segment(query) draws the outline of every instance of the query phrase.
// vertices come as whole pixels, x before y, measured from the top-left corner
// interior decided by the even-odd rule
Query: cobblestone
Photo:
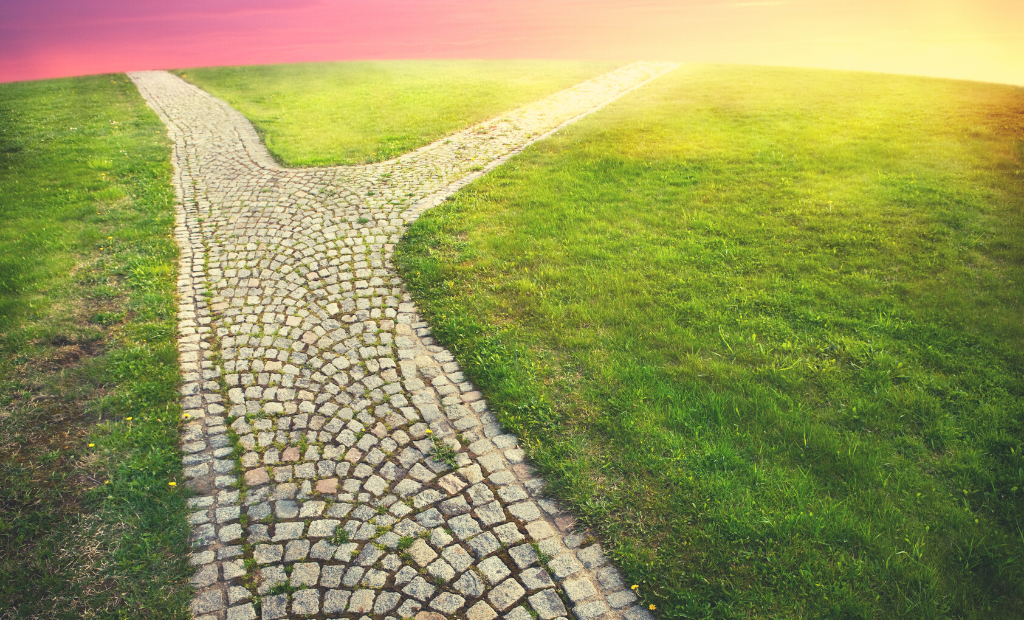
[[[549,589],[533,595],[528,598],[530,604],[542,620],[548,620],[562,616],[566,614],[565,608],[561,600],[554,591]]]
[[[226,104],[164,72],[130,73],[143,96],[169,128],[178,204],[175,238],[181,250],[179,274],[179,357],[184,378],[182,405],[189,418],[181,433],[187,477],[197,496],[190,499],[195,564],[193,614],[240,620],[255,618],[254,595],[260,593],[263,619],[325,615],[413,617],[424,608],[473,620],[522,617],[527,599],[544,620],[567,615],[550,575],[540,566],[532,542],[553,558],[551,569],[580,614],[601,608],[623,608],[635,600],[597,545],[571,553],[572,520],[539,494],[542,484],[530,475],[516,437],[503,433],[475,386],[466,381],[452,355],[436,344],[390,263],[394,247],[410,221],[533,142],[675,66],[637,62],[387,162],[362,166],[285,169],[275,163],[246,119]],[[430,459],[433,437],[450,444],[456,452],[456,470]],[[240,503],[228,430],[238,434],[246,500]],[[257,574],[247,575],[243,544],[251,545]],[[272,588],[287,583],[300,589],[292,594],[269,595]],[[647,610],[633,606],[624,616],[642,618]]]

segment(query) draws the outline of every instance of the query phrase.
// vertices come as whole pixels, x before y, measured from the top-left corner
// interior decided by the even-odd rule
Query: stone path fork
[[[650,617],[593,540],[573,528],[573,519],[541,494],[543,484],[530,471],[515,437],[505,433],[449,352],[435,343],[390,262],[392,252],[406,226],[424,211],[541,138],[674,68],[674,64],[637,63],[606,74],[387,162],[356,166],[285,170],[273,161],[248,121],[227,104],[163,71],[128,74],[173,138],[174,183],[179,201],[175,236],[181,248],[179,346],[183,383],[185,475],[198,495],[190,500],[195,564],[193,615],[203,620],[238,620],[294,618],[525,620],[617,618],[638,620]]]

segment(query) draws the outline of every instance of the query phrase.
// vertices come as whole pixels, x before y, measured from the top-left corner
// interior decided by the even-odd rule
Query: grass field
[[[616,68],[617,63],[531,60],[507,61],[452,60],[448,61],[392,61],[327,63],[187,69],[175,73],[232,105],[250,119],[275,157],[286,166],[318,166],[382,161],[433,142],[446,135]]]
[[[182,482],[178,432],[175,278],[177,250],[174,245],[170,153],[165,130],[124,75],[0,84],[0,618],[187,618],[189,566],[184,488],[168,484]]]
[[[401,246],[398,265],[440,340],[450,346],[558,494],[589,525],[660,618],[1017,618],[1024,603],[1024,175],[1024,92],[1015,87],[867,74],[688,65],[528,150],[420,219]],[[163,129],[122,75],[0,86],[0,461],[0,618],[186,617],[186,527],[177,448],[174,279],[169,153]],[[289,69],[220,69],[225,91],[262,103],[274,121],[260,126],[276,158],[302,165],[381,159],[432,140],[438,98],[401,102],[375,131],[384,141],[358,136],[287,155],[281,145],[310,143],[338,122],[326,117],[284,122],[305,105]],[[574,77],[554,69],[549,91],[562,88],[611,67],[592,66]],[[409,72],[364,80],[410,92],[417,78]],[[322,83],[309,99],[342,101],[337,81]],[[366,111],[378,102],[345,103]]]
[[[661,618],[1019,618],[1024,605],[1024,93],[1019,87],[907,77],[819,71],[687,65],[533,147],[419,219],[398,249],[398,267],[441,342],[450,347],[508,427],[519,434],[554,492],[599,533],[605,547]]]

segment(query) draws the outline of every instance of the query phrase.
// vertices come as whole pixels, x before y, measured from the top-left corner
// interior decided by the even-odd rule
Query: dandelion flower
[[[190,414],[186,413],[184,415],[183,413],[183,418],[190,418]]]
[[[103,483],[106,484],[110,484],[110,482],[111,481],[107,480]]]
[[[91,447],[95,447],[95,444],[94,443],[90,443],[89,442],[88,447],[93,448]]]
[[[649,607],[650,610],[653,611],[657,608],[656,607],[654,604],[651,604]]]
[[[174,487],[176,486],[176,482],[175,481],[171,481],[167,484],[169,484],[169,486]]]
[[[429,429],[425,430],[426,434],[433,434],[433,431]]]
[[[128,421],[130,421],[134,418],[132,417],[127,417],[126,420]]]
[[[639,585],[635,584],[631,586],[632,591],[633,590],[637,590]]]

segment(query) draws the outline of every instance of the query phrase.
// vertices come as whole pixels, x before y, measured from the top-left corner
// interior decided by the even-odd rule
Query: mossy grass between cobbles
[[[187,618],[190,598],[185,490],[181,476],[175,286],[177,251],[172,235],[174,218],[169,147],[165,129],[123,74],[0,85],[0,455],[0,618]]]
[[[843,72],[687,65],[524,152],[416,221],[397,250],[395,262],[439,341],[451,350],[510,430],[516,432],[555,492],[591,527],[641,596],[665,618],[1017,618],[1024,603],[1024,90],[1011,86]]]
[[[623,63],[537,60],[417,60],[320,63],[186,69],[174,73],[231,104],[251,121],[276,159],[286,166],[318,166],[383,161],[431,143],[444,136],[616,68]]]

